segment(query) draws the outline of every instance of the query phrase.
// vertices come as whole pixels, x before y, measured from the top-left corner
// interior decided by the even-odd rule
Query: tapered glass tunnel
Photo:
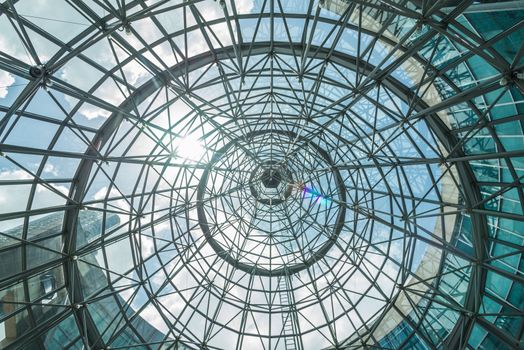
[[[0,349],[42,349],[521,349],[524,345],[523,180],[524,4],[520,1],[307,1],[255,0],[186,1],[10,0],[0,5]]]

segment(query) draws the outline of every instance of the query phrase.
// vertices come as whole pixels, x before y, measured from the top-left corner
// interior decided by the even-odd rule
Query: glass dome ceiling
[[[0,4],[0,348],[55,349],[518,349],[524,346],[523,204],[524,152],[524,4],[520,1],[371,1],[225,0],[218,1],[8,0]]]

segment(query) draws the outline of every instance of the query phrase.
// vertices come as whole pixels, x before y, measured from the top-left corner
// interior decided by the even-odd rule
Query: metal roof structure
[[[286,350],[349,349],[520,349],[524,347],[524,1],[418,0],[37,0],[6,0],[0,3],[0,349],[241,349]]]

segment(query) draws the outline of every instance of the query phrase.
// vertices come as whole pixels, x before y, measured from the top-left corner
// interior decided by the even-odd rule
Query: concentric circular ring
[[[278,130],[252,132],[237,140],[226,145],[215,154],[205,170],[200,180],[197,197],[197,207],[199,223],[208,243],[220,257],[239,269],[254,274],[266,276],[290,275],[307,268],[323,257],[335,243],[338,236],[344,225],[346,192],[341,175],[335,167],[328,152],[295,133]],[[268,138],[277,139],[279,147],[268,151],[266,147],[259,147],[261,143],[267,142]],[[324,172],[317,172],[312,169],[328,169]]]

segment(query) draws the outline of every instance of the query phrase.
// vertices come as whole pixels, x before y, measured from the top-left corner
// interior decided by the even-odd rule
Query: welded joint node
[[[524,72],[518,71],[510,71],[503,75],[498,83],[502,86],[506,86],[511,85],[518,81],[523,80],[524,80]]]
[[[53,84],[50,78],[52,73],[46,65],[40,64],[32,66],[29,69],[29,74],[32,78],[36,80],[40,80],[43,87],[47,89],[48,88],[52,86]]]

